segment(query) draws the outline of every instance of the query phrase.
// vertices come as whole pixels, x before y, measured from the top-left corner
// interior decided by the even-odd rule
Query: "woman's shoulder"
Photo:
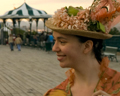
[[[103,71],[103,75],[100,79],[100,81],[97,87],[97,89],[102,90],[103,90],[108,93],[112,95],[113,96],[120,96],[120,72],[117,71],[113,69],[109,68],[108,67],[105,71],[104,73]]]
[[[108,90],[110,91],[112,91],[110,92],[116,96],[120,96],[120,72],[116,71],[117,70],[111,69],[109,67],[109,69],[111,73],[111,81],[110,79],[111,83],[112,84],[109,84],[111,89]]]
[[[52,95],[54,91],[54,94],[59,94],[57,93],[65,92],[66,88],[67,84],[68,86],[69,80],[68,78],[65,80],[60,84],[54,88],[53,89],[49,89],[44,95],[45,96],[50,96],[51,93]]]
[[[120,72],[114,69],[108,68],[108,69],[107,73],[111,74],[109,75],[112,76],[113,80],[115,77],[119,77],[119,81],[120,79]]]

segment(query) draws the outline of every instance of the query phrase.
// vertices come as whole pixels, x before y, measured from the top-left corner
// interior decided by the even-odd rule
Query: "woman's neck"
[[[98,75],[100,71],[100,65],[96,59],[91,60],[93,59],[87,61],[90,61],[88,62],[86,61],[83,63],[80,64],[84,64],[84,67],[80,68],[81,67],[77,67],[75,70],[75,78],[74,83],[79,83],[77,84],[81,83],[79,84],[85,84],[89,86],[90,85],[96,82],[96,84],[99,79]]]

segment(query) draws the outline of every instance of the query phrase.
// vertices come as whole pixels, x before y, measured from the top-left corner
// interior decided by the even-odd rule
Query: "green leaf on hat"
[[[70,6],[69,7],[67,10],[69,16],[73,16],[71,15],[76,16],[79,11],[77,8]]]
[[[97,30],[101,29],[100,28],[99,22],[97,22]]]
[[[67,6],[66,6],[63,8],[67,9]]]
[[[105,26],[101,23],[98,21],[92,22],[94,21],[90,21],[89,23],[88,30],[93,31],[94,31],[101,32],[99,31],[105,32]]]
[[[76,7],[76,8],[80,9],[84,9],[83,8],[81,5],[80,7]]]
[[[104,32],[105,32],[105,26],[101,23],[99,21],[99,26],[101,31]]]

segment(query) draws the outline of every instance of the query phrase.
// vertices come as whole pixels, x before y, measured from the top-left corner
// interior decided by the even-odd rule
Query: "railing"
[[[116,47],[106,46],[105,51],[103,53],[104,56],[108,56],[108,57],[112,62],[115,58],[117,63],[118,62],[117,57],[117,53],[118,47]]]
[[[109,39],[104,40],[104,46],[106,46],[117,47],[117,49],[118,47],[117,52],[120,52],[120,35],[113,35],[113,37]]]

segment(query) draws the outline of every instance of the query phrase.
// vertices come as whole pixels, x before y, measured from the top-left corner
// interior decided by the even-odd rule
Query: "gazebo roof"
[[[37,18],[50,18],[51,16],[52,15],[48,15],[45,11],[41,10],[38,10],[31,7],[27,4],[25,3],[24,2],[21,6],[13,10],[11,10],[5,13],[4,15],[0,16],[0,19],[15,18],[30,18],[28,17]]]

